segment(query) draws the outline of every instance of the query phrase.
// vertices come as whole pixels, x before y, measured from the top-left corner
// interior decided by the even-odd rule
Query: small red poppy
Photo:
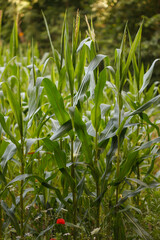
[[[65,224],[65,220],[62,218],[58,218],[60,219],[57,219],[56,223],[59,224]]]

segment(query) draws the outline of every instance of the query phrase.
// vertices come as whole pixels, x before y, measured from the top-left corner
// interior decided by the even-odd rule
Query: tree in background
[[[132,37],[133,38],[139,26],[144,18],[144,22],[142,38],[142,56],[144,63],[152,62],[156,58],[160,58],[160,0],[145,0],[141,1],[137,0],[128,0],[130,1],[122,0],[100,0],[92,4],[92,8],[94,24],[99,45],[100,49],[106,52],[109,56],[113,56],[113,52],[115,48],[119,48],[122,37],[123,31],[126,23],[128,22],[128,26]],[[157,67],[156,75],[160,74]]]
[[[89,1],[83,0],[79,1],[75,0],[9,0],[4,1],[0,0],[0,6],[3,11],[2,32],[2,38],[7,42],[9,39],[15,16],[18,12],[19,16],[20,29],[24,33],[24,37],[27,42],[33,40],[39,43],[39,47],[42,52],[51,50],[50,49],[49,43],[41,10],[44,12],[50,29],[52,39],[56,48],[59,48],[59,43],[64,14],[65,10],[68,9],[68,17],[69,25],[72,26],[73,16],[75,16],[76,10],[79,8],[81,16],[81,30],[84,37],[86,33],[87,26],[85,22],[85,14],[89,19],[92,15],[92,19],[94,24],[96,35],[99,45],[100,51],[104,52],[110,56],[113,56],[114,49],[119,47],[125,25],[127,20],[131,35],[133,37],[137,30],[139,25],[144,18],[144,23],[142,39],[142,55],[144,62],[151,62],[156,58],[160,56],[160,0],[145,0],[141,1],[137,0],[94,0],[96,1],[90,0]],[[159,74],[158,69],[156,74]]]
[[[16,15],[16,5],[13,3],[12,3],[9,1],[0,0],[0,10],[2,10],[2,35],[1,33],[2,40],[6,40],[4,41],[9,42],[10,36],[12,30],[14,19],[14,18]]]
[[[55,47],[58,47],[61,33],[61,27],[63,23],[64,14],[67,8],[68,14],[68,20],[71,26],[73,22],[73,18],[76,14],[77,9],[83,12],[83,16],[89,14],[90,14],[90,5],[93,1],[92,0],[88,1],[85,0],[81,1],[71,0],[73,1],[65,0],[8,0],[6,1],[0,0],[0,5],[3,12],[2,33],[2,38],[8,43],[15,15],[18,14],[19,16],[19,24],[21,29],[24,34],[24,39],[28,42],[32,41],[32,37],[38,43],[40,48],[42,52],[50,49],[50,47],[47,34],[46,35],[46,30],[43,17],[41,11],[43,11],[47,19],[48,24],[50,29],[51,36],[54,43]],[[85,22],[83,17],[83,19],[83,25]]]

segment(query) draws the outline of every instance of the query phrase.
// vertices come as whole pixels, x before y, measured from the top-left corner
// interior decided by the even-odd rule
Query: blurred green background
[[[46,51],[50,51],[50,48],[44,22],[41,11],[42,10],[46,16],[55,48],[59,50],[61,31],[65,10],[68,9],[68,20],[70,29],[72,29],[73,20],[76,15],[76,10],[79,9],[81,18],[81,33],[83,38],[86,35],[87,25],[85,21],[85,16],[86,14],[89,20],[92,17],[97,41],[100,53],[107,54],[112,60],[115,48],[119,48],[125,24],[128,21],[131,36],[134,37],[143,18],[144,20],[144,24],[142,38],[142,59],[145,64],[150,64],[156,58],[160,58],[160,0],[91,0],[29,0],[0,0],[0,8],[3,12],[2,23],[2,42],[7,43],[9,41],[14,19],[18,12],[19,19],[19,32],[21,32],[20,39],[23,42],[31,42],[32,38],[38,42],[39,49],[41,54]],[[155,73],[158,77],[160,70],[157,69]]]

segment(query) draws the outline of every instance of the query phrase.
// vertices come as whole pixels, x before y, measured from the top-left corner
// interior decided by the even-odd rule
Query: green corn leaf
[[[137,151],[142,150],[148,148],[152,146],[152,144],[159,143],[160,141],[160,137],[154,139],[153,140],[149,141],[148,142],[143,144],[139,147],[137,147]]]
[[[157,130],[157,134],[160,135],[159,127],[155,124],[151,122],[147,114],[143,113],[141,113],[140,116],[143,120],[152,126]]]
[[[61,94],[62,91],[62,89],[63,91],[66,85],[66,66],[63,66],[60,71],[59,74],[58,89]]]
[[[154,67],[157,61],[159,61],[160,59],[156,59],[156,61],[155,59],[148,71],[144,74],[143,79],[143,83],[141,89],[139,91],[140,94],[144,91],[150,82],[152,75]]]
[[[76,228],[82,231],[83,230],[85,229],[77,224],[78,225],[76,225],[72,223],[68,222],[67,222],[64,224],[68,227],[72,228]]]
[[[4,174],[0,171],[0,179],[6,186],[7,182]]]
[[[52,42],[50,33],[47,21],[45,16],[42,10],[42,16],[43,14],[44,21],[46,28],[50,44],[53,56],[54,59],[59,73],[60,70],[60,66],[59,53],[55,50]]]
[[[88,37],[86,38],[80,42],[80,43],[77,49],[77,54],[79,52],[87,41],[90,40],[90,37]]]
[[[23,128],[22,117],[22,113],[21,108],[19,103],[17,102],[16,97],[11,90],[6,82],[3,84],[7,93],[7,96],[11,107],[14,114],[16,120],[18,124],[20,133],[21,133],[22,136],[23,134]]]
[[[137,161],[136,158],[138,156],[138,152],[141,150],[148,148],[152,146],[152,144],[157,143],[159,143],[160,141],[160,137],[157,138],[152,140],[148,142],[143,144],[139,147],[137,147],[131,151],[127,153],[127,159],[122,164],[120,168],[120,170],[119,177],[114,181],[117,183],[122,181],[124,177],[126,177],[129,172],[132,168],[133,166],[136,162]]]
[[[138,90],[139,90],[139,83],[140,85],[139,76],[139,72],[140,74],[136,59],[136,57],[135,52],[132,59],[132,61],[133,67],[136,81]],[[131,36],[128,28],[128,33],[130,45],[131,48],[132,45],[132,41]]]
[[[49,151],[54,152],[57,164],[59,169],[61,170],[61,169],[66,167],[66,156],[65,152],[60,149],[58,142],[54,142],[52,141],[48,138],[44,138],[43,141],[45,145]]]
[[[22,181],[23,180],[24,181],[29,178],[34,177],[34,175],[30,174],[21,174],[23,175],[19,175],[17,176],[7,184],[6,188],[12,184],[18,181]],[[40,177],[39,179],[41,179]]]
[[[54,58],[53,57],[49,57],[49,59],[48,57],[44,63],[42,71],[42,75],[44,75],[46,68],[50,60],[52,60],[54,63]]]
[[[91,115],[91,120],[94,128],[98,133],[98,130],[100,126],[101,115],[100,106],[95,106],[92,108]]]
[[[65,12],[63,24],[61,38],[61,50],[60,69],[61,70],[63,63],[64,55],[66,52],[66,42],[68,42],[68,36],[69,38],[68,34],[69,36],[68,32],[68,28],[66,19],[67,17],[67,9]]]
[[[146,188],[150,188],[150,189],[159,187],[160,184],[157,182],[152,182],[152,183],[147,185],[147,187],[145,186],[141,186],[143,185],[139,186],[136,190],[128,190],[126,194],[124,191],[123,197],[119,199],[121,200],[118,201],[118,205],[117,203],[116,207],[121,206],[122,206],[123,203],[129,198],[134,197],[140,193],[140,192],[145,190]]]
[[[66,49],[65,60],[66,70],[68,74],[69,82],[71,96],[73,97],[74,85],[74,69],[71,56],[69,44],[67,41],[66,45]]]
[[[137,219],[135,219],[130,212],[131,211],[124,211],[123,213],[127,220],[128,221],[132,224],[135,230],[135,231],[138,235],[139,236],[145,240],[153,239],[139,224]]]
[[[96,68],[100,63],[106,56],[107,55],[105,55],[100,54],[96,56],[90,63],[87,69],[87,71],[84,77],[77,93],[74,99],[74,106],[77,105],[79,98],[80,100],[81,94],[84,94],[85,89],[86,85],[88,82],[89,81],[91,72],[95,70]]]
[[[20,229],[19,225],[18,220],[13,211],[14,210],[9,209],[5,202],[2,200],[1,201],[1,205],[3,209],[11,221],[11,222],[15,229],[18,235],[20,234]]]
[[[60,170],[65,177],[70,186],[72,190],[75,189],[75,182],[74,178],[70,175],[66,168],[61,168]]]
[[[83,177],[79,182],[77,186],[77,191],[78,189],[77,196],[77,202],[79,200],[84,190],[85,181],[85,177],[83,175]]]
[[[127,157],[125,161],[120,167],[120,172],[118,178],[114,181],[117,183],[121,182],[127,175],[130,171],[133,166],[136,162],[136,158],[138,155],[138,151],[136,151],[132,150],[134,151],[129,151],[127,155]]]
[[[8,68],[11,64],[13,61],[14,60],[18,57],[14,56],[14,57],[10,59],[12,60],[9,60],[5,67],[4,67],[0,77],[1,82],[2,81],[3,77],[8,70]],[[1,84],[2,84],[3,83],[1,83]]]
[[[46,117],[48,113],[48,110],[39,122],[39,125],[38,126],[33,134],[33,137],[38,136],[42,128],[47,122],[48,120],[54,116],[54,114],[49,116],[49,117],[46,118]],[[36,111],[33,115],[32,117],[38,112]],[[30,121],[28,125],[29,125],[28,128],[30,125]]]
[[[0,123],[3,129],[10,138],[11,141],[16,145],[19,150],[20,148],[20,144],[19,143],[11,133],[8,127],[5,122],[4,116],[0,113]]]
[[[103,104],[100,104],[101,113],[101,117],[105,117],[106,114],[111,107],[111,105],[105,104],[101,103]]]
[[[79,10],[77,10],[76,19],[74,23],[73,21],[73,26],[72,41],[72,56],[73,66],[75,70],[76,62],[76,52],[78,43],[79,35],[80,19]]]
[[[120,85],[121,73],[121,49],[116,49],[115,52],[115,58],[116,66],[115,81],[116,81],[115,84],[118,90],[120,89]]]
[[[72,107],[69,109],[70,113],[70,114],[72,118],[75,130],[78,136],[78,137],[82,143],[82,146],[84,150],[84,154],[86,159],[86,162],[91,163],[92,161],[92,154],[91,143],[90,138],[87,132],[86,125],[82,120],[79,112],[77,108]]]
[[[56,85],[50,80],[48,78],[44,78],[43,81],[44,87],[50,103],[53,108],[55,114],[58,120],[61,125],[69,120],[69,116],[65,109],[63,99],[61,95],[57,89]]]
[[[30,86],[30,90],[28,92],[29,101],[28,102],[28,113],[26,119],[25,117],[25,121],[29,120],[36,112],[38,107],[39,102],[42,91],[42,87],[32,86]]]
[[[6,189],[12,184],[18,181],[23,181],[21,180],[25,181],[29,180],[35,182],[35,179],[37,179],[44,187],[54,190],[56,194],[59,199],[63,204],[68,205],[67,201],[66,203],[65,200],[63,198],[59,189],[47,183],[47,181],[37,175],[31,174],[22,174],[24,175],[19,175],[9,182],[4,189],[0,194],[0,197]],[[51,178],[48,178],[48,182],[50,179]]]
[[[55,54],[54,50],[55,52],[54,48],[51,38],[51,37],[48,25],[45,15],[44,14],[42,10],[42,16],[43,14],[44,21],[46,28],[48,36],[50,43],[51,48],[53,56],[54,58]]]
[[[126,178],[126,180],[132,181],[140,185],[141,186],[143,186],[147,188],[149,187],[147,184],[139,179],[135,178]]]
[[[11,143],[7,146],[7,147],[3,155],[2,156],[0,164],[2,167],[4,169],[8,161],[13,157],[17,150],[17,148],[15,144]]]
[[[66,178],[68,181],[72,189],[74,188],[75,184],[74,179],[71,177],[66,168],[66,156],[65,152],[61,150],[59,145],[58,142],[54,142],[49,139],[50,138],[47,138],[43,139],[43,141],[45,145],[49,151],[54,152],[55,157],[56,161],[57,164],[59,169]]]
[[[86,50],[87,49],[83,48],[79,55],[79,57],[76,67],[75,71],[75,75],[77,75],[78,86],[79,88],[82,80],[82,77],[84,73],[84,69],[86,60]]]
[[[17,55],[18,45],[18,17],[14,22],[14,24],[12,32],[10,39],[10,56],[11,58]]]
[[[122,72],[124,68],[125,60],[125,48],[126,38],[127,22],[124,30],[123,37],[121,42],[121,46],[120,49],[116,49],[115,51],[115,55],[116,69],[115,77],[116,81],[116,85],[118,90],[120,89],[120,81],[122,76]]]
[[[153,104],[157,102],[157,104],[160,100],[160,95],[157,96],[153,98],[143,105],[136,110],[129,114],[129,116],[131,116],[142,113],[144,111],[147,109]]]
[[[120,48],[121,50],[121,65],[123,62],[123,58],[125,58],[125,54],[124,56],[125,52],[126,38],[127,33],[128,21],[125,26],[123,35]]]
[[[114,219],[114,240],[126,240],[126,236],[125,229],[123,221],[122,214],[120,213],[118,213]]]
[[[95,88],[95,94],[94,99],[95,105],[91,112],[91,117],[92,123],[94,127],[96,130],[97,132],[100,126],[101,114],[100,105],[103,99],[103,90],[105,85],[106,79],[106,69],[102,70],[104,71],[101,71],[97,84]]]
[[[71,120],[69,120],[65,123],[58,129],[57,130],[51,137],[50,140],[52,140],[52,141],[58,138],[63,136],[65,134],[69,132],[72,128],[72,124]]]
[[[53,230],[53,229],[55,225],[56,224],[51,224],[53,225],[49,225],[45,230],[41,231],[37,238],[35,239],[38,239],[44,235],[45,235],[46,232]]]
[[[105,85],[106,79],[106,69],[103,69],[105,70],[101,71],[97,84],[95,90],[95,94],[94,98],[95,106],[98,107],[99,107],[103,100],[103,90]]]
[[[120,86],[120,91],[122,90],[125,80],[125,79],[127,75],[130,64],[134,56],[136,49],[138,45],[141,40],[142,27],[142,23],[138,31],[133,43],[132,44],[127,60],[124,68],[122,72],[122,76]]]

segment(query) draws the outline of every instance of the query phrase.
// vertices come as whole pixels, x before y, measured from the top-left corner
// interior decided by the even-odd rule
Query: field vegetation
[[[40,59],[37,45],[33,39],[31,44],[20,46],[18,36],[18,23],[15,19],[9,46],[1,42],[0,49],[0,239],[47,239],[72,239],[76,240],[95,239],[121,240],[158,239],[160,228],[159,216],[160,212],[159,171],[159,154],[160,132],[159,128],[160,100],[160,92],[159,83],[152,78],[153,71],[160,65],[158,58],[146,67],[141,60],[141,42],[143,21],[140,25],[136,35],[132,38],[127,23],[124,29],[120,47],[115,49],[114,62],[112,63],[109,57],[98,50],[93,23],[86,18],[87,34],[83,40],[81,37],[79,11],[73,23],[73,28],[69,29],[66,12],[63,23],[60,46],[58,50],[54,48],[46,18],[42,11],[42,13],[51,49],[51,53],[45,52]]]

